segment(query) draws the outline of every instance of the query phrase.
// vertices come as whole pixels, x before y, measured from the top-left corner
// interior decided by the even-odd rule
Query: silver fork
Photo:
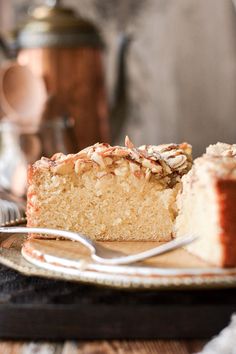
[[[79,242],[83,245],[90,251],[90,255],[93,260],[98,263],[110,265],[117,265],[134,263],[148,258],[166,253],[186,245],[192,242],[198,238],[194,235],[178,238],[156,247],[135,254],[127,255],[119,251],[112,250],[108,248],[103,246],[99,243],[92,240],[85,236],[78,233],[64,230],[60,230],[45,228],[21,227],[0,227],[0,232],[5,233],[25,233],[44,234],[58,236]]]
[[[25,211],[24,206],[12,201],[3,199],[0,199],[0,225],[3,226],[8,226],[12,225],[21,224],[25,222],[26,220],[25,215]]]

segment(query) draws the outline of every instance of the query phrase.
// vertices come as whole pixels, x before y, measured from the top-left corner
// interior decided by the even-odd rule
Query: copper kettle
[[[124,111],[120,114],[125,104],[124,65],[124,58],[128,41],[126,37],[120,42],[117,79],[116,90],[116,99],[113,107],[109,107],[105,83],[103,56],[104,45],[97,29],[91,22],[76,15],[72,9],[61,6],[58,1],[51,1],[46,5],[34,8],[30,18],[17,30],[15,43],[16,53],[16,58],[19,64],[28,66],[34,74],[44,79],[49,95],[57,98],[57,116],[66,115],[74,118],[74,130],[76,138],[76,150],[92,144],[98,141],[111,142],[119,131],[125,116]]]

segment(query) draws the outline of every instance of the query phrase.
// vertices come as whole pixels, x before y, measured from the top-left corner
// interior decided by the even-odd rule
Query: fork
[[[166,243],[156,247],[135,254],[127,255],[119,251],[112,250],[89,238],[79,233],[64,230],[60,230],[45,228],[23,227],[0,227],[0,232],[5,233],[25,233],[44,234],[58,236],[71,240],[79,242],[89,250],[91,258],[96,262],[101,264],[114,265],[131,264],[148,258],[166,253],[186,245],[196,240],[198,238],[194,235],[186,236],[172,240]]]
[[[24,223],[26,220],[25,216],[25,212],[23,203],[17,203],[13,201],[4,199],[0,199],[0,225],[2,226],[6,226],[20,224]]]

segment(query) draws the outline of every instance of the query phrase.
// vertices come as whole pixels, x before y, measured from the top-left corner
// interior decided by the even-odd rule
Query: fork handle
[[[99,263],[110,265],[115,265],[130,264],[150,258],[156,256],[169,252],[182,247],[189,244],[198,239],[199,238],[195,235],[187,235],[189,236],[185,236],[174,239],[156,247],[134,254],[119,257],[106,259],[96,254],[92,254],[92,259]]]
[[[0,227],[0,233],[28,233],[41,234],[45,234],[57,236],[61,236],[61,237],[79,242],[85,246],[86,248],[90,250],[91,254],[95,253],[95,248],[92,240],[83,235],[71,231],[63,230],[51,229],[47,228],[21,227]]]

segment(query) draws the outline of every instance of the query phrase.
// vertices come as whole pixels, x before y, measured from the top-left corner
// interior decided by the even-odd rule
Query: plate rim
[[[155,277],[151,276],[147,277],[143,276],[125,275],[87,270],[73,270],[71,273],[71,268],[61,266],[61,265],[50,264],[39,258],[35,258],[22,247],[21,252],[22,257],[28,262],[44,271],[44,276],[51,278],[53,273],[54,278],[64,280],[69,280],[91,284],[96,285],[100,285],[113,288],[126,289],[144,289],[167,290],[199,289],[220,288],[228,288],[236,287],[236,275],[223,274],[219,275],[199,276],[201,275],[173,276],[169,277],[163,276],[159,276]],[[53,272],[50,276],[49,272]]]

